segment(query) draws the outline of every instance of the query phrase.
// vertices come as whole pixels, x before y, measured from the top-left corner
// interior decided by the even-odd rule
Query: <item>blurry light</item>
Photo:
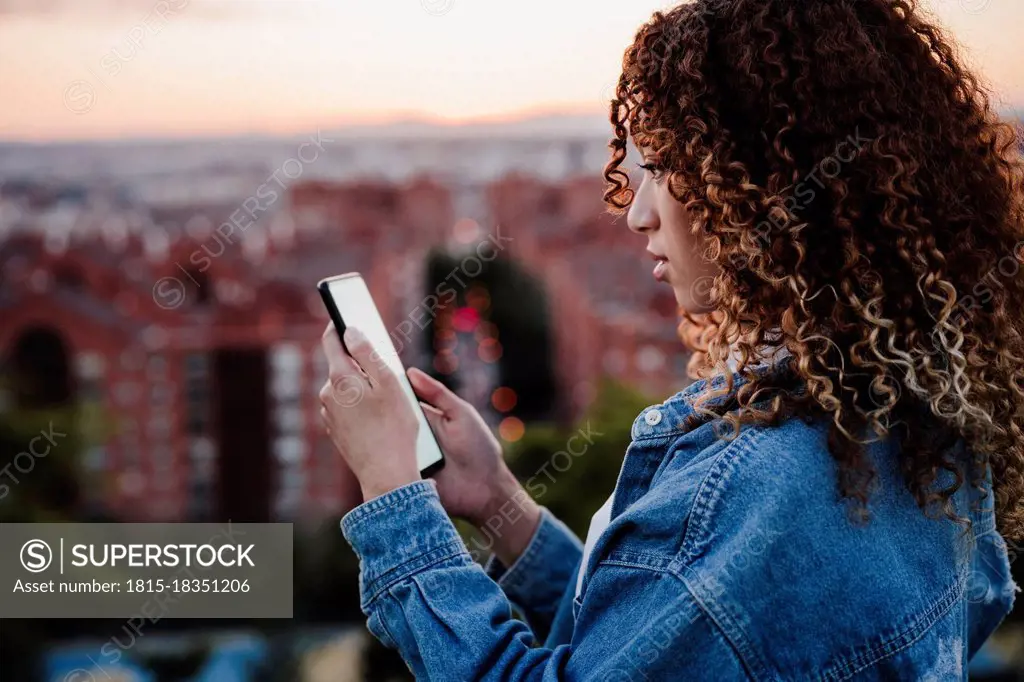
[[[513,389],[506,387],[499,387],[493,391],[491,398],[491,402],[495,409],[501,412],[509,412],[517,405],[517,395]]]
[[[433,363],[435,370],[442,374],[452,374],[458,369],[458,359],[449,352],[444,352],[435,356]]]
[[[118,478],[118,483],[121,493],[128,497],[137,497],[141,495],[145,487],[145,479],[141,473],[134,469],[123,473]]]
[[[141,332],[138,337],[146,348],[152,350],[156,350],[161,349],[168,344],[170,335],[164,328],[158,325],[150,325]],[[195,338],[199,337],[199,332],[194,332]]]
[[[48,288],[50,281],[50,276],[45,270],[38,269],[33,272],[29,279],[29,286],[34,293],[42,293]]]
[[[434,320],[434,327],[439,330],[444,329],[448,329],[451,327],[452,319],[452,308],[446,306],[437,310],[437,314]]]
[[[69,234],[66,232],[62,233],[50,233],[45,235],[45,247],[48,252],[52,254],[61,254],[67,251],[70,239]]]
[[[464,218],[457,221],[454,225],[452,230],[454,238],[457,242],[464,244],[471,244],[478,240],[480,230],[480,226],[474,219]]]
[[[481,360],[485,362],[492,363],[497,361],[502,357],[503,351],[501,344],[496,339],[486,339],[481,341],[478,347],[478,355]]]
[[[658,348],[648,345],[641,349],[636,355],[636,365],[642,372],[649,373],[653,373],[662,369],[665,364],[665,355]]]
[[[458,339],[455,333],[449,329],[445,329],[435,332],[434,339],[434,346],[437,351],[451,351],[458,345]]]
[[[455,329],[461,332],[470,332],[474,330],[480,321],[479,314],[474,308],[466,307],[462,307],[457,310],[454,315],[453,325]]]
[[[191,217],[184,225],[184,231],[187,236],[198,241],[202,241],[208,238],[212,233],[214,226],[212,222],[207,216],[199,214]]]
[[[497,339],[499,336],[498,326],[491,322],[485,321],[481,321],[478,325],[474,335],[478,342],[487,339]]]
[[[501,438],[507,442],[517,442],[522,438],[525,432],[525,426],[521,420],[515,417],[506,417],[501,422],[499,426],[499,434]]]
[[[479,285],[475,285],[466,293],[465,297],[468,305],[478,311],[484,311],[490,306],[491,300],[488,291]]]

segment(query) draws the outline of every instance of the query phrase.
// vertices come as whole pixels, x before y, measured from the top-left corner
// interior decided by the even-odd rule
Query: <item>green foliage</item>
[[[0,481],[7,489],[0,488],[0,522],[58,522],[71,520],[78,501],[78,456],[82,449],[81,423],[84,416],[75,408],[0,411],[0,470],[7,468]],[[4,656],[4,680],[33,680],[37,675],[36,662],[51,636],[55,621],[0,619],[0,652],[18,652],[17,656]],[[33,449],[42,456],[31,455]],[[41,437],[33,446],[33,439]]]
[[[587,533],[591,517],[613,491],[626,450],[631,441],[631,427],[638,414],[645,408],[657,402],[628,387],[610,380],[602,380],[596,400],[577,425],[569,429],[547,424],[529,424],[522,439],[509,449],[507,457],[511,468],[535,498],[582,537]]]
[[[0,502],[0,522],[58,522],[72,519],[80,500],[79,457],[84,448],[83,424],[89,422],[95,424],[95,416],[86,414],[76,406],[43,410],[29,410],[0,412],[0,469],[8,467],[0,483],[10,487]]]

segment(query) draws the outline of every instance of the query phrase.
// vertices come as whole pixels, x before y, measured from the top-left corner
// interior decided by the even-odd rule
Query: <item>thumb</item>
[[[366,374],[372,378],[375,382],[380,383],[385,379],[388,368],[377,361],[378,357],[370,341],[360,330],[350,326],[345,329],[344,336],[345,347],[349,354]]]
[[[420,405],[425,416],[430,426],[436,437],[440,439],[445,432],[446,424],[448,418],[444,412],[430,404],[420,401]]]
[[[411,368],[407,372],[411,384],[417,397],[449,415],[461,405],[461,399],[443,384],[417,368]]]

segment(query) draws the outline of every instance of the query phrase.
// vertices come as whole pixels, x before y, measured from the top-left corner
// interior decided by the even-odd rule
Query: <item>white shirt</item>
[[[586,567],[596,541],[608,526],[610,522],[613,493],[593,516],[591,522],[585,542],[581,563],[577,579],[575,595],[578,597],[581,591],[583,578]]]

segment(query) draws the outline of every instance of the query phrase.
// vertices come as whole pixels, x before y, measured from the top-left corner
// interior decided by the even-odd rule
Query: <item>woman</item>
[[[325,385],[322,416],[367,500],[344,517],[341,529],[360,557],[362,602],[373,635],[399,651],[418,678],[436,680],[965,679],[968,661],[1012,606],[1014,591],[1004,538],[1020,538],[1024,529],[1024,316],[1022,168],[1012,129],[997,122],[981,87],[957,59],[948,40],[906,0],[699,0],[653,16],[626,52],[611,113],[614,136],[605,198],[647,242],[657,278],[674,288],[704,379],[638,416],[614,493],[594,520],[585,545],[527,496],[503,463],[499,447],[471,407],[421,372],[409,372],[449,459],[436,481],[420,481],[413,454],[415,422],[392,376],[372,361],[365,338],[349,329],[346,355],[331,328],[323,336],[333,381],[366,381],[366,397],[356,407],[340,408]],[[494,558],[482,569],[468,553],[447,515],[467,518],[497,537]],[[634,188],[623,166],[630,139],[644,155],[642,182]],[[510,602],[519,605],[529,625],[512,617]]]

